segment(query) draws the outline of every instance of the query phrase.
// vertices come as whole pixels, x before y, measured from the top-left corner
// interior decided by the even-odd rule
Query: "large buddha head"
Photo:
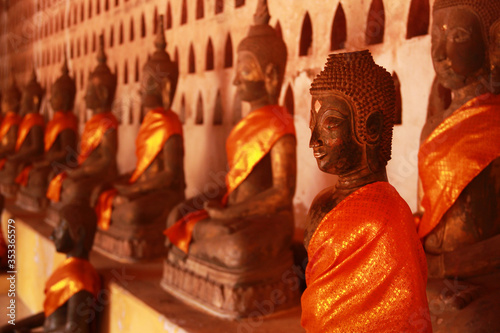
[[[36,73],[34,67],[32,73],[30,80],[24,89],[22,93],[21,106],[21,115],[25,115],[29,113],[38,113],[40,109],[41,103],[44,93],[44,91],[40,84],[38,83]]]
[[[61,253],[76,255],[82,257],[86,257],[92,248],[97,224],[97,218],[94,210],[89,205],[70,204],[63,207],[60,212],[60,220],[57,226],[55,227],[51,236],[57,251]]]
[[[395,101],[395,91],[392,77],[384,68],[375,64],[371,55],[368,51],[356,52],[330,55],[323,71],[314,79],[310,91],[312,96],[310,128],[312,132],[310,144],[319,167],[322,171],[338,175],[344,175],[368,167],[373,173],[381,170],[387,163],[391,156],[392,131],[394,123]]]
[[[18,113],[20,107],[21,93],[17,86],[17,85],[14,77],[12,73],[10,76],[9,83],[8,87],[3,91],[3,94],[1,104],[2,113],[5,114],[8,112],[13,112]]]
[[[61,76],[56,80],[52,86],[50,102],[51,106],[54,111],[71,111],[73,108],[75,99],[76,91],[76,85],[74,80],[69,76],[69,72],[67,64],[67,59],[65,55],[63,65],[61,71]]]
[[[454,90],[460,89],[478,81],[482,76],[487,81],[490,71],[489,51],[490,47],[490,27],[500,15],[500,2],[489,0],[436,0],[433,7],[432,42],[432,59],[438,80],[444,87]]]
[[[236,75],[233,83],[237,87],[238,93],[243,101],[250,102],[267,97],[270,104],[276,104],[278,99],[285,72],[287,57],[287,50],[284,41],[277,35],[275,30],[268,24],[270,17],[267,5],[267,0],[259,0],[256,12],[254,16],[254,25],[250,27],[247,37],[242,40],[238,46],[237,51]]]
[[[98,65],[90,75],[85,98],[87,108],[97,111],[104,111],[109,110],[112,106],[116,90],[117,83],[117,79],[116,75],[112,73],[106,63],[107,59],[104,49],[104,38],[101,34],[99,41],[99,49],[97,55]]]
[[[156,49],[143,68],[143,77],[141,83],[141,94],[142,104],[144,108],[154,108],[162,106],[168,110],[170,108],[176,89],[179,75],[177,63],[171,61],[169,54],[165,51],[166,43],[163,26],[163,16],[159,16],[159,25],[157,35],[155,41],[155,45]]]

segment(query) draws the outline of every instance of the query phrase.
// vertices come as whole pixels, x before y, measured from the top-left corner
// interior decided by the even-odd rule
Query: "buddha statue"
[[[0,173],[5,173],[5,165],[7,161],[7,156],[15,153],[18,129],[22,119],[19,115],[19,111],[21,103],[21,93],[17,87],[13,74],[11,73],[8,87],[4,90],[1,103],[2,117],[2,121],[0,127]],[[7,194],[10,196],[11,193]]]
[[[287,55],[286,46],[283,41],[268,24],[270,18],[266,0],[259,0],[253,26],[238,46],[236,72],[234,83],[242,100],[250,104],[251,112],[233,128],[227,140],[226,146],[229,168],[226,178],[226,186],[217,193],[204,193],[179,205],[169,214],[166,233],[169,252],[165,264],[162,285],[165,289],[182,296],[220,315],[232,318],[248,316],[260,301],[273,299],[269,294],[274,289],[283,295],[280,304],[273,303],[274,312],[298,303],[298,288],[292,288],[281,278],[293,264],[291,245],[294,229],[292,200],[294,195],[296,182],[296,143],[293,119],[286,109],[276,104],[284,77]],[[184,276],[191,283],[183,283]],[[290,277],[291,284],[296,282]]]
[[[22,119],[19,125],[14,151],[10,155],[6,157],[6,161],[4,166],[0,172],[0,187],[3,194],[7,197],[11,197],[15,196],[17,189],[16,179],[24,178],[32,162],[40,157],[43,153],[43,141],[44,127],[45,123],[43,117],[39,114],[41,102],[44,94],[44,90],[37,81],[35,69],[33,69],[31,79],[23,90],[21,100],[20,111]]]
[[[54,112],[52,119],[47,125],[45,129],[44,140],[44,154],[42,158],[33,162],[33,164],[25,168],[24,177],[21,176],[16,179],[20,185],[17,197],[17,204],[22,208],[33,211],[38,211],[46,207],[48,202],[46,195],[49,180],[64,169],[70,167],[73,161],[71,158],[76,150],[76,146],[78,134],[78,122],[77,118],[73,113],[73,109],[76,92],[76,86],[74,81],[69,75],[66,56],[62,68],[62,74],[54,83],[51,90],[50,104]]]
[[[76,163],[77,167],[67,169],[56,176],[50,181],[47,192],[47,197],[52,201],[53,206],[47,217],[53,223],[57,218],[53,219],[56,210],[69,203],[80,203],[89,205],[92,192],[96,187],[105,182],[115,179],[117,175],[117,161],[116,163],[118,122],[111,110],[117,83],[117,79],[106,64],[106,56],[104,52],[104,42],[102,34],[100,40],[100,45],[97,57],[98,65],[90,76],[85,98],[86,105],[93,113],[92,118],[86,122],[80,141],[80,149]]]
[[[330,55],[324,69],[314,80],[311,86],[311,133],[310,145],[320,170],[340,177],[336,185],[325,189],[315,197],[308,213],[304,241],[309,260],[306,270],[307,287],[302,296],[302,326],[309,332],[431,332],[428,306],[425,292],[426,276],[425,254],[416,232],[412,214],[409,207],[387,180],[386,165],[391,156],[391,146],[395,109],[395,89],[391,75],[382,67],[375,64],[369,51],[364,51]]]
[[[15,325],[8,324],[0,328],[1,333],[29,332],[33,329],[43,326],[43,332],[97,332],[95,317],[88,315],[95,311],[93,304],[101,290],[101,278],[89,261],[89,253],[92,247],[96,226],[96,215],[91,207],[83,205],[69,204],[60,211],[60,219],[51,236],[57,252],[65,254],[66,258],[60,266],[56,268],[46,282],[45,291],[44,311],[27,318],[16,320]]]
[[[450,105],[427,119],[421,135],[421,144],[419,152],[420,210],[417,215],[418,232],[423,242],[427,258],[429,277],[427,290],[434,332],[495,332],[500,330],[500,323],[497,316],[500,310],[500,260],[498,254],[500,250],[500,149],[498,143],[500,139],[500,98],[497,87],[490,83],[498,80],[497,73],[498,25],[493,24],[500,16],[500,2],[484,0],[436,0],[433,9],[432,40],[432,58],[438,81],[444,87],[451,90],[452,96]]]
[[[165,50],[166,46],[162,16],[160,16],[158,34],[155,42],[156,50],[144,66],[140,92],[144,117],[136,141],[137,165],[132,174],[123,175],[105,191],[97,191],[98,197],[96,207],[98,215],[98,232],[96,238],[96,249],[108,255],[123,261],[155,258],[165,254],[163,230],[168,213],[177,204],[184,200],[185,181],[183,163],[184,156],[182,126],[177,115],[170,109],[178,81],[178,68],[176,63],[172,62]]]

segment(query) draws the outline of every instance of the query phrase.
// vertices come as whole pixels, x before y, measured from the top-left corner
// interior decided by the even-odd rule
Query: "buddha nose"
[[[446,49],[446,44],[443,40],[439,40],[432,43],[432,55],[434,59],[434,60],[439,62],[443,61],[447,58]]]
[[[317,132],[314,128],[312,131],[310,140],[309,145],[310,148],[316,148],[320,146],[321,146],[321,141]]]

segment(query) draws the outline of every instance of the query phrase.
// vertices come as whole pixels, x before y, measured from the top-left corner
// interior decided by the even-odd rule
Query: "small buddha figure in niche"
[[[2,120],[0,127],[0,171],[4,168],[7,156],[15,152],[18,129],[22,119],[19,115],[19,111],[21,103],[21,93],[16,84],[13,74],[11,74],[8,87],[4,90],[1,102]]]
[[[43,153],[43,138],[45,121],[39,113],[44,91],[37,81],[35,70],[34,68],[29,82],[22,92],[20,111],[22,119],[19,125],[14,152],[7,157],[4,167],[0,172],[0,182],[3,194],[9,197],[14,196],[17,188],[16,179],[22,178],[26,177],[27,169],[24,167],[29,167],[33,161],[39,158]]]
[[[17,197],[17,201],[23,208],[31,210],[40,210],[45,204],[48,181],[64,168],[70,167],[73,160],[71,158],[76,150],[78,123],[77,117],[73,113],[73,109],[76,92],[76,86],[74,81],[69,75],[66,56],[65,57],[61,75],[55,82],[52,87],[50,101],[51,106],[54,111],[53,118],[47,125],[45,129],[44,140],[44,156],[26,168],[15,180],[21,185]]]
[[[313,201],[307,217],[304,244],[307,250],[309,261],[306,271],[307,288],[302,296],[302,326],[309,332],[431,332],[428,306],[425,292],[426,276],[425,254],[416,232],[411,211],[407,204],[387,181],[386,165],[391,156],[391,146],[395,107],[395,90],[391,75],[382,67],[375,64],[369,51],[330,55],[324,69],[314,80],[311,87],[311,136],[310,145],[320,170],[339,176],[338,183],[320,192]]]
[[[427,257],[429,276],[427,291],[430,302],[440,309],[435,315],[431,309],[434,332],[495,332],[500,330],[500,323],[497,317],[500,310],[500,259],[500,162],[500,97],[494,84],[498,55],[498,25],[492,25],[500,16],[500,1],[436,0],[433,8],[432,45],[432,58],[437,77],[442,86],[453,91],[450,106],[428,118],[421,134],[421,144],[419,152],[420,209],[418,221],[418,235],[422,238]]]
[[[94,210],[88,206],[69,204],[60,211],[60,219],[51,236],[57,252],[66,254],[66,258],[59,267],[55,269],[46,282],[45,289],[45,300],[43,305],[44,311],[27,318],[16,320],[15,326],[10,324],[0,327],[0,333],[29,332],[33,329],[43,326],[43,332],[75,332],[90,333],[98,331],[94,320],[89,321],[90,314],[96,310],[92,306],[101,289],[101,279],[89,260],[89,253],[92,248],[96,227],[96,216]]]
[[[89,205],[92,192],[98,185],[116,178],[117,172],[116,154],[117,150],[117,135],[118,121],[111,111],[116,89],[117,79],[106,64],[106,56],[104,52],[104,40],[101,34],[97,59],[99,64],[91,74],[89,80],[85,98],[87,108],[92,110],[93,114],[92,118],[86,122],[80,141],[80,149],[77,159],[77,167],[65,170],[52,179],[47,189],[47,197],[58,206],[73,202],[78,202]]]
[[[178,81],[178,68],[176,63],[172,62],[165,50],[166,46],[162,16],[160,16],[158,34],[155,42],[156,50],[143,68],[141,87],[142,108],[144,116],[136,141],[136,150],[137,162],[135,172],[120,177],[109,190],[100,193],[96,207],[99,229],[96,240],[96,248],[121,259],[141,259],[161,255],[165,253],[163,230],[167,216],[171,209],[184,199],[185,181],[183,163],[184,156],[182,126],[177,115],[170,109]]]
[[[276,104],[284,76],[287,57],[286,46],[283,41],[268,24],[270,17],[266,0],[259,0],[253,26],[238,47],[236,70],[234,84],[242,100],[250,104],[251,112],[233,128],[226,142],[226,149],[229,167],[226,177],[226,188],[220,189],[218,197],[207,193],[186,201],[175,208],[169,216],[166,233],[170,249],[164,272],[163,286],[167,289],[190,295],[203,305],[227,316],[244,316],[251,312],[257,300],[271,297],[259,291],[276,282],[276,290],[286,289],[286,285],[280,285],[282,273],[292,266],[291,242],[294,230],[293,209],[292,201],[296,183],[296,143],[293,119],[286,109]],[[222,288],[226,299],[218,301],[215,293],[220,292],[219,281],[203,282],[204,276],[187,287],[176,285],[175,274],[194,274],[198,276],[210,275],[205,269],[226,272],[231,277]],[[288,290],[284,292],[288,298],[285,306],[293,303],[293,293]]]

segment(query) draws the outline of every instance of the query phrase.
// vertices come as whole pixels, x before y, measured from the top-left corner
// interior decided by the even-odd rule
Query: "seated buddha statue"
[[[95,317],[89,314],[96,312],[93,305],[101,290],[101,278],[89,261],[89,253],[92,247],[96,226],[96,216],[94,210],[88,206],[83,205],[69,204],[60,211],[60,219],[51,236],[57,252],[65,254],[66,258],[60,266],[56,268],[46,282],[45,289],[45,298],[42,312],[27,318],[16,319],[15,325],[8,324],[0,328],[1,333],[30,332],[33,328],[43,327],[43,332],[79,332],[86,333],[97,332]]]
[[[17,190],[16,179],[26,177],[27,169],[24,168],[30,166],[32,162],[39,158],[43,153],[43,138],[45,121],[39,113],[44,91],[37,81],[35,70],[33,69],[31,79],[23,90],[21,100],[20,110],[22,119],[19,124],[15,146],[13,153],[6,157],[6,161],[4,166],[0,172],[0,185],[3,194],[7,197],[14,197]]]
[[[421,144],[419,152],[420,206],[418,232],[422,239],[427,257],[429,278],[427,290],[434,332],[500,332],[500,322],[497,317],[500,310],[500,226],[500,104],[499,88],[490,83],[496,71],[490,70],[497,67],[500,31],[494,22],[500,17],[500,5],[499,1],[436,0],[433,7],[432,42],[432,58],[437,77],[442,86],[453,91],[450,106],[428,118],[421,134]]]
[[[340,177],[336,185],[325,189],[315,197],[308,213],[304,241],[309,260],[306,271],[307,287],[302,296],[302,326],[309,332],[432,332],[425,290],[426,274],[425,255],[416,231],[411,210],[395,189],[388,183],[386,165],[391,156],[391,147],[395,108],[395,89],[391,75],[382,67],[375,64],[369,51],[356,52],[330,55],[324,69],[313,81],[310,91],[312,96],[310,128],[311,134],[310,145],[320,170]]]
[[[78,134],[78,122],[76,116],[72,113],[76,92],[76,86],[74,81],[69,75],[66,58],[65,57],[61,75],[52,86],[50,101],[51,106],[54,111],[53,117],[48,123],[45,129],[44,140],[44,155],[29,166],[28,165],[16,179],[20,186],[17,197],[17,204],[25,209],[37,211],[46,206],[47,202],[46,196],[48,181],[64,169],[71,166],[72,156],[76,150],[76,146]]]
[[[111,111],[117,84],[116,76],[110,70],[106,63],[106,57],[104,50],[103,36],[100,35],[100,45],[97,57],[98,65],[90,76],[85,98],[87,108],[91,110],[93,114],[92,118],[86,122],[80,141],[80,148],[76,161],[72,160],[76,167],[69,168],[57,175],[50,181],[47,192],[47,197],[53,202],[56,209],[68,203],[75,203],[90,204],[90,198],[93,190],[99,185],[117,177],[117,164],[116,160],[117,146],[117,135],[118,121]]]
[[[8,156],[15,153],[18,129],[22,119],[19,115],[19,111],[21,102],[21,93],[18,89],[13,75],[11,74],[8,87],[4,90],[1,103],[2,117],[0,128],[0,170],[4,171]]]
[[[169,254],[165,263],[163,285],[168,290],[190,295],[204,306],[229,317],[241,317],[251,313],[259,299],[270,299],[269,294],[263,291],[271,285],[288,297],[281,306],[290,306],[298,296],[283,283],[281,276],[292,264],[291,242],[294,231],[293,207],[292,203],[296,182],[296,143],[293,119],[285,108],[277,105],[278,98],[285,71],[287,51],[283,41],[268,24],[270,17],[266,1],[259,1],[254,19],[254,24],[239,45],[237,51],[236,77],[233,82],[242,100],[249,103],[251,111],[232,130],[227,139],[226,146],[229,170],[226,176],[226,186],[217,193],[204,193],[177,206],[169,216],[165,233],[168,238]],[[201,279],[189,286],[179,283],[178,274],[193,274]],[[217,281],[216,274],[224,274],[225,278]],[[202,281],[209,275],[209,283]]]
[[[97,200],[98,224],[99,229],[96,238],[96,249],[121,260],[134,260],[151,258],[165,254],[163,230],[167,216],[171,209],[185,198],[184,191],[185,185],[183,163],[184,152],[183,147],[182,125],[178,117],[170,108],[178,80],[178,71],[177,64],[171,61],[165,50],[166,46],[162,17],[160,15],[158,34],[155,42],[156,50],[148,60],[144,67],[140,91],[144,116],[136,141],[136,153],[137,159],[136,168],[133,173],[121,176],[108,190],[101,192]]]

